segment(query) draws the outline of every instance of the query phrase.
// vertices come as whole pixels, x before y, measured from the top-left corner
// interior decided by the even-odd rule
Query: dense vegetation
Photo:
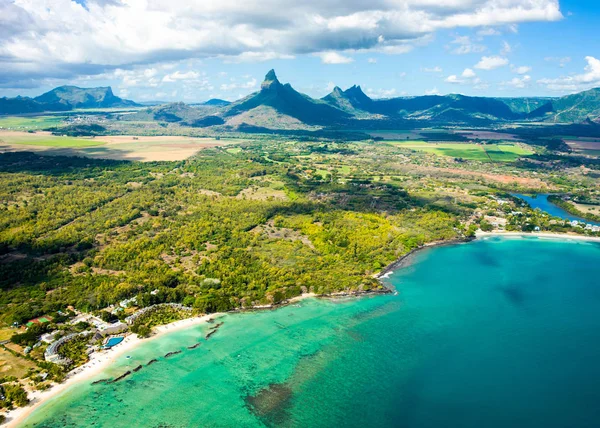
[[[4,255],[0,269],[1,311],[4,322],[23,322],[38,315],[53,314],[69,305],[84,310],[95,310],[136,295],[141,305],[179,301],[204,312],[227,310],[236,307],[278,302],[306,291],[324,293],[345,290],[367,290],[381,287],[371,275],[399,256],[425,242],[456,237],[460,223],[456,213],[424,204],[394,183],[378,184],[363,174],[346,180],[334,180],[336,172],[310,171],[298,161],[306,153],[324,151],[323,145],[306,144],[304,149],[290,157],[275,146],[249,147],[234,154],[220,149],[207,150],[197,157],[178,163],[139,163],[39,156],[24,153],[0,155],[0,218],[0,253]],[[270,223],[271,233],[258,230]],[[340,155],[320,154],[337,160]],[[350,168],[340,164],[340,172]]]

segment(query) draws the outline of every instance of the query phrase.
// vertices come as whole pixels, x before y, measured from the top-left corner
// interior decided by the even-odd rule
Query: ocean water
[[[274,311],[227,315],[215,321],[224,324],[206,341],[209,325],[178,331],[141,346],[97,378],[113,378],[141,364],[144,368],[113,384],[79,384],[36,410],[23,426],[36,427],[423,427],[545,427],[600,427],[600,244],[526,238],[489,238],[471,243],[424,250],[412,257],[411,264],[388,278],[398,294],[343,300],[310,300]],[[165,354],[175,351],[183,352],[165,358]],[[198,348],[187,349],[200,341]]]
[[[572,221],[574,220],[595,225],[600,225],[600,223],[594,222],[572,214],[560,207],[554,204],[548,200],[548,194],[540,194],[533,196],[518,194],[513,194],[513,196],[517,197],[527,202],[533,209],[537,208],[553,216],[566,220]]]

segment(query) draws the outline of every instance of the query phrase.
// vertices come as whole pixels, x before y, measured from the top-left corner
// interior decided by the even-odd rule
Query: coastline
[[[385,287],[389,289],[388,285],[381,281],[388,278],[395,270],[403,268],[409,263],[411,258],[417,253],[423,250],[431,248],[454,245],[470,242],[476,238],[464,238],[455,238],[446,240],[430,242],[411,250],[381,270],[381,271],[374,276]]]
[[[17,427],[35,410],[44,403],[50,400],[76,384],[91,379],[115,362],[118,358],[142,344],[159,338],[169,333],[205,323],[207,321],[226,314],[269,309],[270,310],[292,304],[308,298],[319,297],[329,297],[333,298],[390,293],[396,291],[383,281],[396,270],[405,267],[416,253],[425,249],[467,243],[477,239],[496,237],[526,238],[530,237],[554,239],[600,242],[600,237],[593,237],[581,235],[544,232],[527,233],[523,232],[488,232],[478,231],[474,237],[468,238],[458,238],[427,243],[410,251],[387,266],[374,276],[385,289],[381,291],[375,291],[348,293],[344,292],[321,296],[314,293],[306,293],[278,304],[268,305],[211,314],[188,318],[171,323],[154,327],[153,333],[150,337],[142,339],[135,334],[130,334],[119,344],[108,350],[92,353],[88,362],[68,373],[64,382],[55,385],[44,391],[34,391],[29,393],[30,402],[27,406],[17,408],[6,413],[6,423],[2,426]]]
[[[147,338],[141,338],[136,334],[130,334],[119,344],[110,349],[90,354],[90,360],[83,365],[76,368],[67,374],[65,381],[54,385],[49,389],[42,391],[34,391],[29,393],[30,403],[26,406],[11,410],[6,413],[6,422],[2,425],[10,428],[19,426],[30,414],[44,403],[62,393],[74,385],[91,379],[115,362],[120,357],[142,344],[159,338],[169,333],[205,323],[210,320],[225,315],[224,311],[180,320],[167,324],[153,327],[153,335]],[[308,298],[320,297],[314,293],[306,293],[279,304],[232,311],[228,313],[234,313],[255,310],[276,309],[280,307],[295,303]]]
[[[594,242],[600,242],[600,237],[564,233],[542,232],[533,232],[529,233],[523,232],[488,232],[478,231],[476,234],[476,239],[482,239],[488,237],[504,237],[525,238],[529,237],[570,240]]]
[[[420,251],[431,248],[438,247],[461,244],[471,242],[478,239],[482,239],[494,237],[501,237],[524,238],[530,237],[552,239],[572,240],[594,242],[600,242],[600,237],[596,237],[583,235],[563,233],[543,232],[533,232],[529,233],[525,232],[495,231],[491,232],[477,231],[474,237],[457,238],[443,241],[437,241],[425,244],[410,251],[393,262],[380,271],[379,273],[375,274],[375,278],[385,287],[389,290],[389,285],[382,280],[385,280],[397,270],[407,266],[414,255]]]

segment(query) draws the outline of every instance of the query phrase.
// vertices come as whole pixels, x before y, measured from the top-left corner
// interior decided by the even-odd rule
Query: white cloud
[[[531,82],[531,78],[529,75],[525,75],[521,77],[515,77],[509,81],[503,82],[502,81],[501,86],[507,86],[519,89],[525,88]]]
[[[501,34],[497,29],[493,28],[483,28],[477,32],[477,36],[478,35],[482,37],[489,36],[497,36]]]
[[[464,80],[458,78],[458,76],[454,75],[449,75],[445,80],[446,83],[456,84],[460,84],[464,83]]]
[[[481,83],[481,79],[479,79],[474,71],[469,68],[465,68],[460,77],[456,75],[451,75],[447,77],[444,81],[451,84],[467,84],[478,85]]]
[[[450,42],[453,45],[457,45],[457,47],[450,50],[450,53],[461,55],[472,53],[479,53],[483,52],[487,49],[486,46],[479,44],[473,42],[469,36],[455,36],[454,40]]]
[[[450,29],[507,26],[526,22],[558,20],[562,18],[558,0],[454,0],[450,1],[412,0],[395,1],[377,0],[370,3],[344,0],[247,0],[191,1],[187,0],[87,0],[84,6],[72,0],[0,0],[0,83],[26,78],[69,78],[80,75],[95,75],[112,71],[117,68],[126,69],[143,64],[157,64],[167,59],[172,62],[202,58],[221,58],[227,61],[261,61],[277,58],[292,58],[299,55],[327,52],[325,59],[335,63],[347,62],[349,52],[382,52],[390,54],[405,53],[430,40],[437,31]],[[457,52],[476,51],[482,48],[466,43],[458,43]]]
[[[374,89],[368,88],[365,92],[369,97],[376,98],[390,98],[396,96],[397,96],[397,91],[395,88],[387,89]]]
[[[256,78],[252,78],[248,81],[241,83],[237,83],[233,78],[230,83],[225,83],[220,85],[220,90],[225,91],[231,91],[239,89],[253,90],[258,88],[258,82]]]
[[[375,64],[377,63],[377,59],[375,58],[368,58],[368,60],[367,60],[369,64]]]
[[[439,66],[434,66],[436,67],[426,68],[421,68],[421,71],[429,73],[442,73],[443,71],[443,69]]]
[[[514,73],[522,75],[525,74],[529,73],[532,69],[530,66],[517,66],[511,65],[511,71],[515,72]]]
[[[504,41],[502,43],[501,55],[504,56],[512,52],[512,47],[508,42]]]
[[[200,73],[192,71],[189,71],[184,73],[179,71],[176,71],[173,73],[165,75],[162,79],[163,82],[174,82],[182,80],[194,80],[199,78],[200,77]]]
[[[547,78],[538,80],[538,83],[544,85],[550,90],[563,91],[578,91],[591,88],[596,86],[600,86],[600,60],[588,55],[585,59],[587,63],[586,67],[584,69],[584,73],[551,79]]]
[[[472,69],[468,68],[467,68],[463,71],[462,76],[462,77],[467,78],[473,78],[477,75],[476,74]]]
[[[440,93],[436,86],[434,88],[425,91],[425,95],[440,95]]]
[[[473,67],[482,70],[491,70],[508,65],[509,61],[506,58],[498,56],[485,56]]]
[[[568,57],[548,57],[544,58],[546,62],[551,62],[558,63],[561,68],[562,68],[567,64],[571,62],[571,57],[566,56]]]
[[[350,63],[354,61],[351,57],[348,57],[333,51],[328,52],[324,52],[317,55],[320,56],[322,63],[327,64],[346,64]]]

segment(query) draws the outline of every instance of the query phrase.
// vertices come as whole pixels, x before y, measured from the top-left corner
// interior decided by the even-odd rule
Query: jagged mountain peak
[[[267,89],[273,86],[274,85],[280,85],[280,83],[277,77],[274,69],[271,69],[266,75],[264,80],[261,86],[261,89]]]

